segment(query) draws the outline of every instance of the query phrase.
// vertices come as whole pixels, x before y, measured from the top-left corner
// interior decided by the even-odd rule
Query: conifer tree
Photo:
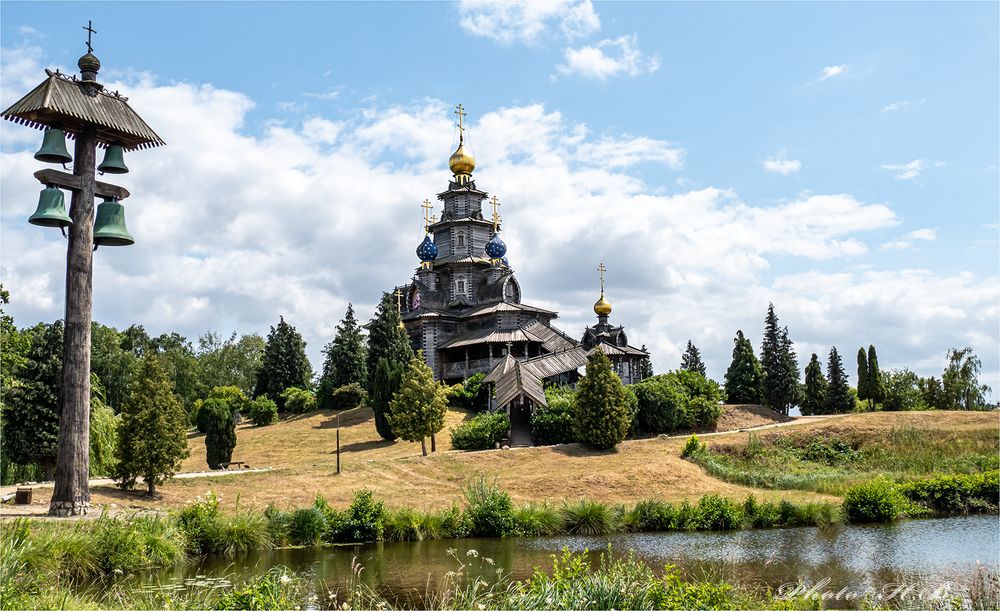
[[[444,385],[435,381],[431,370],[426,364],[421,354],[417,354],[411,359],[403,376],[399,390],[391,400],[388,418],[392,431],[401,438],[407,441],[420,441],[423,456],[427,456],[426,439],[443,429],[447,403],[448,390]],[[383,358],[380,363],[385,363]]]
[[[392,430],[387,415],[391,399],[399,389],[403,374],[412,358],[413,354],[408,335],[402,325],[398,307],[390,293],[384,293],[373,317],[368,326],[369,336],[368,340],[367,363],[368,381],[367,388],[377,430],[384,439],[392,441],[398,436]],[[384,359],[385,365],[380,364]]]
[[[645,380],[654,376],[654,371],[652,366],[651,357],[648,355],[648,351],[644,343],[640,349],[647,354],[647,356],[640,363],[640,371],[641,379]]]
[[[189,455],[187,440],[187,414],[179,398],[174,394],[172,385],[159,358],[150,352],[142,359],[135,384],[122,409],[117,449],[118,462],[115,469],[115,477],[118,486],[124,489],[133,489],[138,477],[142,477],[150,495],[155,494],[155,487],[173,475],[180,467],[182,460]]]
[[[51,324],[40,324],[33,329],[25,361],[18,371],[10,389],[4,389],[3,404],[3,459],[24,465],[38,464],[43,470],[46,479],[52,479],[57,456],[59,421],[62,406],[60,397],[63,345],[63,323],[58,321]]]
[[[261,367],[257,374],[256,384],[253,397],[266,396],[276,402],[280,410],[285,406],[280,394],[289,387],[309,389],[312,376],[312,370],[305,352],[306,343],[296,329],[280,318],[277,327],[271,327],[266,342]]]
[[[857,396],[859,400],[866,401],[871,400],[871,387],[869,375],[870,370],[865,349],[862,347],[858,349],[857,358],[857,375],[858,379],[857,386]]]
[[[700,352],[697,347],[693,344],[691,340],[688,340],[685,353],[682,357],[681,369],[695,372],[707,377],[706,374],[705,366],[700,356]]]
[[[222,463],[227,463],[231,461],[233,451],[237,443],[233,411],[224,400],[211,398],[204,401],[199,411],[199,420],[204,422],[205,430],[206,461],[210,469],[219,469]]]
[[[334,390],[348,384],[357,383],[364,387],[368,385],[365,338],[361,331],[354,314],[353,306],[349,303],[345,316],[338,325],[334,339],[324,349],[325,359],[322,373],[317,392],[317,402],[320,409],[328,409],[332,407],[332,394]]]
[[[836,347],[832,347],[829,355],[827,371],[827,413],[846,413],[854,410],[854,399],[850,392],[850,388],[841,358]]]
[[[823,373],[821,365],[816,354],[814,352],[805,370],[805,378],[804,397],[801,406],[801,415],[815,415],[827,413],[827,381]]]
[[[625,439],[632,423],[632,415],[626,395],[627,392],[618,376],[614,373],[610,360],[602,351],[596,351],[587,359],[586,374],[578,383],[575,405],[575,432],[578,439],[597,449],[611,449]]]
[[[868,369],[867,376],[870,406],[871,411],[875,409],[875,404],[884,401],[886,394],[886,386],[884,377],[879,368],[876,351],[874,345],[870,345],[868,351]]]
[[[797,361],[787,331],[787,327],[783,329],[779,327],[773,304],[769,304],[761,350],[761,362],[764,374],[763,386],[763,395],[764,403],[776,411],[787,415],[790,406],[796,403],[801,394]]]
[[[725,375],[725,388],[728,404],[758,404],[762,402],[762,392],[763,370],[755,354],[750,340],[745,338],[743,333],[740,329],[734,339],[734,347],[732,355],[732,361]]]

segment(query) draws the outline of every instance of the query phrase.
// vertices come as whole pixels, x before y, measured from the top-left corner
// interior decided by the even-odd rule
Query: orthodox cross
[[[88,25],[83,27],[88,32],[88,36],[87,45],[88,53],[92,53],[93,50],[92,45],[92,35],[98,32],[92,28],[92,21],[88,19]]]
[[[464,110],[463,104],[459,104],[454,112],[458,117],[458,126],[460,130],[460,143],[464,141],[464,118],[467,114]]]
[[[599,272],[600,278],[601,294],[604,295],[604,287],[605,283],[604,279],[604,275],[606,271],[606,267],[602,261],[597,269]]]
[[[420,206],[424,209],[424,217],[425,233],[429,231],[429,225],[431,222],[430,211],[433,207],[429,200],[425,199]]]
[[[495,234],[497,231],[500,218],[499,219],[498,209],[500,205],[499,199],[495,195],[491,198],[490,203],[493,208],[493,230]]]
[[[401,315],[401,305],[402,293],[398,287],[397,287],[394,293],[395,296],[397,301],[397,307]]]

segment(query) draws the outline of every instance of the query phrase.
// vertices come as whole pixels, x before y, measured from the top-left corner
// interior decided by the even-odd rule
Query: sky
[[[595,3],[577,0],[433,3],[241,2],[5,2],[0,3],[0,99],[5,109],[45,78],[45,67],[74,73],[92,19],[101,83],[123,94],[168,146],[125,155],[131,173],[113,178],[134,194],[124,202],[135,245],[95,252],[94,319],[121,328],[140,323],[152,334],[177,331],[194,340],[207,331],[263,334],[282,316],[302,332],[315,370],[349,301],[368,320],[382,291],[409,280],[418,264],[414,251],[422,238],[420,202],[447,188],[447,160],[457,141],[454,106],[465,105],[478,187],[500,198],[508,253],[526,302],[559,311],[559,327],[576,336],[593,321],[600,261],[605,263],[612,322],[625,325],[631,344],[648,346],[657,372],[676,368],[688,339],[700,348],[711,377],[722,380],[739,328],[758,346],[769,301],[794,340],[800,364],[837,346],[853,381],[857,347],[876,344],[881,366],[940,376],[949,348],[971,346],[983,361],[982,382],[1000,388],[1000,271],[998,267],[998,164],[1000,160],[1000,6],[996,3]],[[65,242],[58,232],[25,223],[37,204],[40,132],[4,121],[0,133],[0,280],[12,294],[8,310],[20,326],[58,319],[63,313]]]

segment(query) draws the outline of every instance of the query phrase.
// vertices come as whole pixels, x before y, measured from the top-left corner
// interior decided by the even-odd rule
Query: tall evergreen
[[[355,317],[352,304],[349,303],[346,313],[337,328],[335,337],[324,349],[325,359],[317,393],[318,408],[327,409],[332,408],[332,394],[335,389],[348,384],[357,383],[366,387],[368,382],[365,338]]]
[[[865,349],[862,347],[858,349],[857,358],[857,396],[859,400],[868,401],[871,399],[871,385],[869,375],[870,370]]]
[[[886,386],[884,376],[879,368],[877,356],[874,345],[870,345],[868,351],[868,382],[870,409],[874,410],[875,404],[884,401],[886,394]]]
[[[640,374],[642,379],[647,379],[654,376],[654,372],[651,360],[651,356],[648,356],[640,361]],[[648,355],[648,351],[644,343],[640,349]]]
[[[587,359],[586,374],[579,382],[575,402],[575,430],[577,438],[597,449],[611,449],[624,440],[632,423],[632,414],[630,410],[627,393],[619,377],[614,373],[610,360],[602,351],[596,351]]]
[[[206,461],[210,469],[219,469],[222,463],[227,463],[231,461],[233,451],[237,443],[233,411],[227,402],[220,399],[210,398],[205,401],[199,411],[199,419],[203,421],[205,430]]]
[[[187,415],[182,404],[176,395],[160,359],[148,352],[140,364],[135,385],[122,409],[117,451],[118,462],[115,469],[115,478],[121,488],[130,489],[135,485],[138,477],[142,477],[150,495],[154,494],[156,485],[171,477],[180,467],[182,460],[189,455],[187,440]]]
[[[695,372],[707,377],[705,366],[701,358],[699,349],[693,344],[691,340],[688,340],[685,353],[682,357],[681,369]]]
[[[447,388],[433,379],[433,373],[424,361],[422,355],[417,354],[410,361],[406,371],[403,375],[399,390],[391,400],[388,417],[392,430],[401,438],[408,441],[420,441],[423,456],[427,456],[426,437],[432,437],[444,427],[444,419],[447,408]]]
[[[58,321],[51,324],[40,324],[33,329],[26,359],[10,389],[5,389],[3,400],[3,451],[5,460],[24,465],[36,464],[42,467],[47,479],[52,479],[56,462],[58,441],[59,421],[62,405],[60,396],[63,346],[63,323]]]
[[[391,293],[384,293],[372,319],[368,325],[369,336],[368,341],[367,363],[369,399],[375,416],[376,429],[383,438],[391,441],[397,437],[391,429],[387,416],[391,399],[399,389],[403,374],[413,357],[413,353],[408,335],[402,325],[398,307]],[[379,369],[383,360],[385,364],[380,372]]]
[[[840,355],[835,347],[832,347],[829,356],[827,370],[827,399],[828,413],[846,413],[852,411],[854,407],[854,401]]]
[[[795,404],[801,395],[797,362],[787,330],[778,326],[778,318],[775,313],[773,304],[769,304],[761,350],[761,362],[764,373],[763,388],[764,403],[776,411],[787,414],[791,405]]]
[[[813,353],[805,371],[804,397],[801,406],[801,413],[808,416],[827,413],[827,381],[823,373],[821,365],[816,354]]]
[[[280,318],[277,327],[271,327],[265,345],[261,368],[258,372],[253,397],[266,396],[275,402],[281,410],[285,404],[280,394],[289,387],[309,388],[312,375],[312,370],[305,352],[306,343],[296,329]]]
[[[725,375],[725,388],[728,404],[758,404],[762,402],[763,369],[755,354],[750,340],[746,338],[740,329],[734,339],[734,347],[732,355],[732,361]]]

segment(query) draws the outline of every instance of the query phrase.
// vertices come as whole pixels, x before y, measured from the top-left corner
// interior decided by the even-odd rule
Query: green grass
[[[856,433],[825,436],[796,433],[763,437],[750,433],[745,444],[704,444],[686,458],[702,467],[710,475],[731,483],[766,489],[795,489],[842,496],[852,487],[880,476],[899,481],[915,480],[932,474],[971,474],[1000,468],[1000,458],[995,430],[974,430],[957,435],[949,432],[903,427],[876,435]]]

